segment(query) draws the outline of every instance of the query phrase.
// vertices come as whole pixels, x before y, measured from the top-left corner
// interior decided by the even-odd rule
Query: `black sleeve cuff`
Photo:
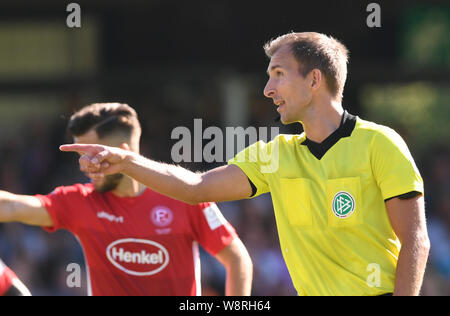
[[[410,199],[422,194],[423,193],[421,193],[417,191],[413,191],[400,195],[396,196],[386,199],[385,198],[385,203],[386,202],[394,198],[399,198],[403,200]]]
[[[257,189],[253,182],[249,179],[251,178],[248,178],[248,180],[252,189],[252,195],[251,193],[250,197],[256,196],[255,195],[257,191]]]

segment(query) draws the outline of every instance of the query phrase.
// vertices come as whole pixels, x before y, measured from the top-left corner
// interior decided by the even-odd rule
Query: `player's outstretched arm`
[[[19,222],[30,225],[36,226],[51,227],[53,226],[53,222],[45,207],[43,207],[39,199],[33,196],[22,195],[18,195],[3,191],[0,190],[0,222]]]
[[[62,145],[59,150],[71,152],[77,152],[81,154],[79,161],[81,171],[89,173],[91,177],[118,173],[122,173],[133,178],[152,189],[162,194],[193,205],[203,202],[215,202],[235,200],[246,198],[251,195],[252,189],[247,177],[239,167],[232,165],[222,166],[203,173],[195,173],[179,166],[157,162],[146,158],[138,154],[115,147],[87,144],[74,144],[70,145]]]

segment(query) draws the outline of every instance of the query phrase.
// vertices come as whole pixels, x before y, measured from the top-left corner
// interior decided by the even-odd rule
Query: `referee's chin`
[[[283,116],[279,115],[274,119],[274,122],[278,122],[276,123],[280,122],[284,125],[293,124],[291,123],[295,123],[298,121],[288,121],[284,119],[283,120]]]
[[[285,124],[289,124],[290,123],[286,123],[286,122],[281,115],[278,115],[274,120],[274,122],[278,123],[279,122],[280,122],[285,125]]]

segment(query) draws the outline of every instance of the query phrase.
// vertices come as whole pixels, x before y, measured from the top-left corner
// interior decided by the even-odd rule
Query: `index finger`
[[[64,145],[60,145],[59,149],[64,152],[76,152],[85,154],[94,155],[104,150],[104,146],[93,144],[68,144]]]

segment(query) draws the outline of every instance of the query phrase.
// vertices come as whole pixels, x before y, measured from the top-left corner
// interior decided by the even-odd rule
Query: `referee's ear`
[[[312,71],[311,69],[310,75],[309,73],[311,85],[310,86],[313,91],[318,91],[322,84],[322,81],[323,77],[322,72],[318,69],[313,69]]]

